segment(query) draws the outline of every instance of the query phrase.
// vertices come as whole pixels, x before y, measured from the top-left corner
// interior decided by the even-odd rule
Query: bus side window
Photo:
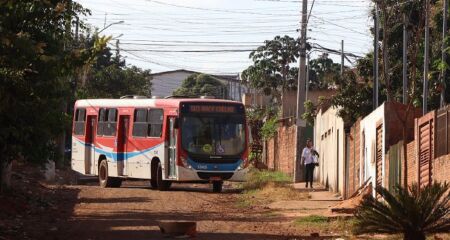
[[[162,135],[163,117],[164,119],[163,110],[161,109],[150,109],[148,113],[148,125],[149,127],[148,132],[148,136],[151,137],[156,137],[160,138]]]
[[[97,136],[103,136],[104,134],[104,130],[107,119],[106,117],[107,112],[105,108],[101,108],[100,110],[99,108],[98,123],[97,132]]]
[[[84,135],[85,129],[86,110],[83,108],[79,108],[81,109],[77,109],[75,115],[74,134],[77,135]]]
[[[117,109],[108,109],[108,120],[104,129],[104,135],[107,136],[114,136],[116,135],[117,119]]]
[[[147,109],[135,109],[134,113],[134,117],[133,130],[132,135],[135,137],[147,137],[148,129],[147,117],[148,113]]]

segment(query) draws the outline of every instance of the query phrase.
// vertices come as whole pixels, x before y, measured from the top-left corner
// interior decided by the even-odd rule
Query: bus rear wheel
[[[170,188],[171,184],[171,182],[170,181],[166,181],[162,179],[162,167],[160,162],[158,162],[157,173],[157,179],[156,181],[157,189],[161,191],[166,191]]]
[[[213,184],[213,191],[214,193],[218,193],[222,192],[223,186],[223,181],[214,181]]]
[[[109,177],[108,171],[108,167],[107,160],[105,159],[103,159],[100,164],[99,169],[99,181],[100,187],[105,188],[116,188],[120,187],[122,183],[122,179],[121,178],[113,177]]]

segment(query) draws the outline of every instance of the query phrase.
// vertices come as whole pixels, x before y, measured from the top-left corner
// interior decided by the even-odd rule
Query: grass
[[[329,218],[324,216],[314,215],[302,217],[295,219],[294,223],[296,227],[304,231],[311,232],[316,232],[330,234],[328,233],[337,234],[335,233],[345,236],[349,236],[353,233],[351,231],[356,221],[352,218]]]

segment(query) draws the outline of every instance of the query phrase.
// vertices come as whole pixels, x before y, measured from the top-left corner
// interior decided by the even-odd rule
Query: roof
[[[78,107],[164,107],[162,106],[169,107],[175,107],[173,108],[179,107],[181,102],[197,102],[220,103],[232,103],[243,104],[240,102],[227,100],[217,99],[209,99],[191,98],[169,99],[152,99],[147,99],[88,99],[80,100],[76,101],[75,106]]]
[[[194,74],[199,73],[201,72],[197,72],[189,70],[181,69],[177,69],[179,70],[175,70],[160,72],[151,74],[151,76],[158,76],[160,75],[173,73],[180,72],[185,72],[190,74]]]
[[[190,74],[204,74],[209,75],[220,80],[231,81],[239,81],[237,75],[219,75],[203,73],[189,70],[183,69],[177,69],[179,70],[174,70],[162,72],[156,73],[151,74],[151,76],[160,76],[166,74],[181,72],[184,72]]]

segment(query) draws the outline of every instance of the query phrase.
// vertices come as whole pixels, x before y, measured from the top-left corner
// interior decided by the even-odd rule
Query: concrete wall
[[[345,133],[343,120],[337,116],[338,109],[334,108],[330,108],[324,112],[319,111],[315,119],[314,134],[315,146],[320,155],[318,173],[320,182],[324,184],[331,190],[335,192],[339,192],[343,196],[345,192],[345,171],[344,167],[345,157]]]

